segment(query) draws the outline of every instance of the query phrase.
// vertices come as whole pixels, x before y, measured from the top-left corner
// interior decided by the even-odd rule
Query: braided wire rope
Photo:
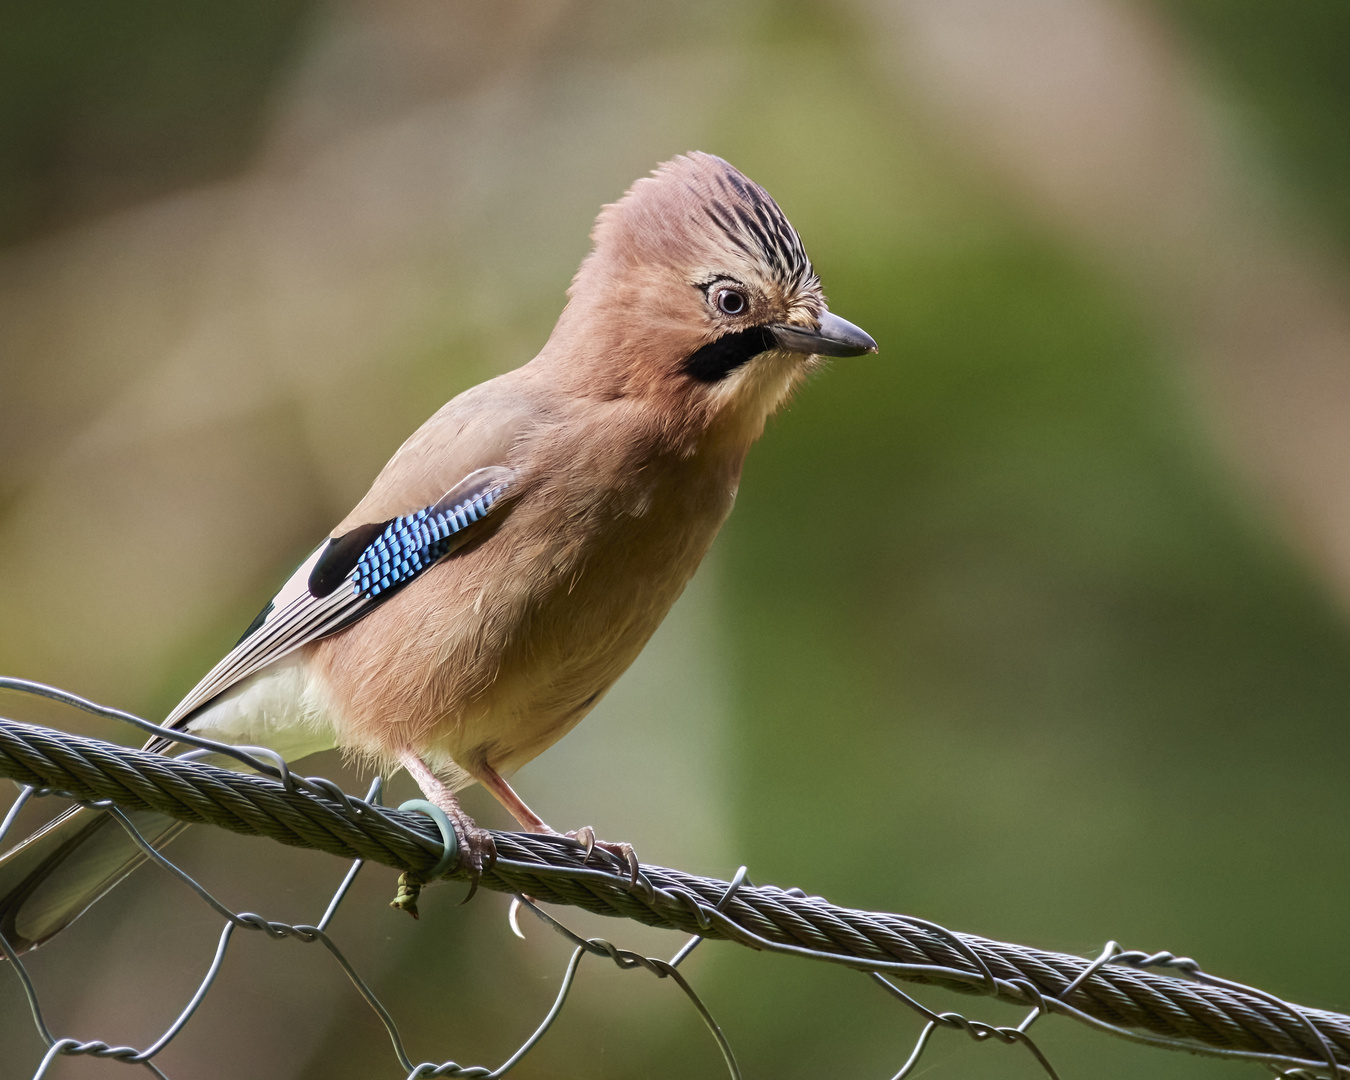
[[[907,1076],[936,1027],[960,1028],[973,1038],[1024,1043],[1052,1078],[1056,1075],[1025,1031],[1047,1014],[1063,1015],[1120,1038],[1170,1049],[1261,1063],[1287,1078],[1350,1077],[1350,1016],[1295,1005],[1261,990],[1208,975],[1190,958],[1122,950],[1112,942],[1095,960],[958,933],[917,917],[844,908],[796,889],[752,885],[741,873],[732,883],[644,863],[634,884],[616,858],[563,837],[494,831],[499,857],[479,878],[480,887],[513,894],[577,945],[557,1007],[584,952],[607,955],[621,966],[641,965],[664,977],[705,937],[863,970],[927,1021],[913,1054],[896,1078]],[[446,850],[436,824],[420,812],[392,810],[342,793],[330,780],[296,777],[277,756],[252,748],[229,747],[172,731],[41,684],[0,677],[0,688],[31,692],[237,759],[262,775],[231,771],[185,757],[173,758],[0,717],[0,774],[41,793],[123,810],[146,810],[393,868],[425,881]],[[636,957],[597,939],[581,940],[540,910],[540,903],[565,905],[696,935],[670,963]],[[889,980],[941,986],[1031,1007],[1031,1014],[1016,1028],[998,1028],[929,1009]],[[690,988],[676,975],[722,1046],[733,1076],[738,1075],[720,1032]],[[319,929],[286,927],[277,933],[319,933]],[[466,872],[453,867],[442,876],[467,880]],[[421,1076],[469,1074],[420,1072]]]
[[[146,1048],[54,1036],[45,1018],[35,986],[22,961],[7,940],[0,934],[0,956],[9,961],[19,978],[37,1032],[47,1048],[31,1080],[43,1080],[54,1061],[60,1056],[86,1056],[142,1066],[161,1080],[169,1079],[153,1060],[181,1033],[216,980],[235,929],[259,931],[276,941],[287,938],[309,944],[323,944],[385,1028],[407,1080],[427,1080],[444,1077],[499,1080],[533,1050],[556,1021],[572,989],[581,960],[587,955],[606,956],[622,970],[646,970],[660,978],[670,978],[690,1000],[715,1039],[732,1080],[743,1079],[726,1037],[694,989],[676,969],[702,939],[695,937],[685,944],[669,962],[620,949],[603,939],[579,937],[523,896],[516,899],[574,945],[556,999],[534,1032],[498,1067],[463,1066],[455,1061],[412,1063],[394,1018],[325,930],[364,864],[360,859],[353,862],[316,926],[290,924],[266,919],[251,912],[234,913],[181,868],[169,861],[140,833],[122,810],[107,802],[85,802],[89,806],[108,810],[146,855],[197,894],[202,901],[226,921],[207,971],[193,996],[166,1030]],[[39,790],[26,786],[0,824],[0,841],[5,837],[23,805]],[[377,776],[366,799],[377,798],[383,782]],[[743,877],[743,868],[722,901],[729,899]],[[511,917],[512,928],[522,938],[513,907]]]

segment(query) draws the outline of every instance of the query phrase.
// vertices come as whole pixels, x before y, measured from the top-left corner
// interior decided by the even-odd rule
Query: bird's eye
[[[731,316],[739,315],[745,312],[748,306],[748,299],[744,293],[736,289],[724,288],[717,292],[715,300],[718,309],[724,314]]]

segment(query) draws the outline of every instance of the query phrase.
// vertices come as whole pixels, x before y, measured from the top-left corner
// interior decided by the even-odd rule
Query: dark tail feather
[[[148,858],[132,840],[123,827],[107,812],[74,807],[0,857],[0,932],[15,951],[22,953],[45,942],[76,919]],[[186,823],[149,811],[135,811],[127,815],[138,830],[158,850],[187,827]]]

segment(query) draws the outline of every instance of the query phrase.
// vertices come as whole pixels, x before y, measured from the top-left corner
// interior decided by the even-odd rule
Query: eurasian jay
[[[454,824],[462,856],[476,869],[493,854],[491,838],[462,811],[454,792],[476,781],[488,789],[527,831],[553,832],[511,789],[506,778],[571,730],[629,666],[690,580],[734,502],[745,455],[771,416],[822,358],[876,352],[868,334],[831,313],[800,239],[769,194],[719,157],[693,152],[667,162],[602,211],[553,333],[533,361],[455,396],[406,441],[377,477],[367,495],[302,564],[229,652],[166,718],[165,725],[229,743],[268,746],[290,761],[338,745],[386,769],[402,766]],[[0,858],[0,930],[17,949],[38,945],[67,925],[144,859],[119,827],[103,812],[76,808]],[[137,814],[138,828],[160,845],[183,826],[153,814]],[[632,860],[628,845],[602,845]]]

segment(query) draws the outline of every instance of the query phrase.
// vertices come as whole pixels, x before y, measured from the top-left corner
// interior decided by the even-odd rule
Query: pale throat
[[[717,434],[734,441],[749,444],[761,436],[767,419],[784,406],[812,366],[803,356],[779,350],[772,350],[753,358],[710,389],[708,397],[716,418],[712,426]]]

